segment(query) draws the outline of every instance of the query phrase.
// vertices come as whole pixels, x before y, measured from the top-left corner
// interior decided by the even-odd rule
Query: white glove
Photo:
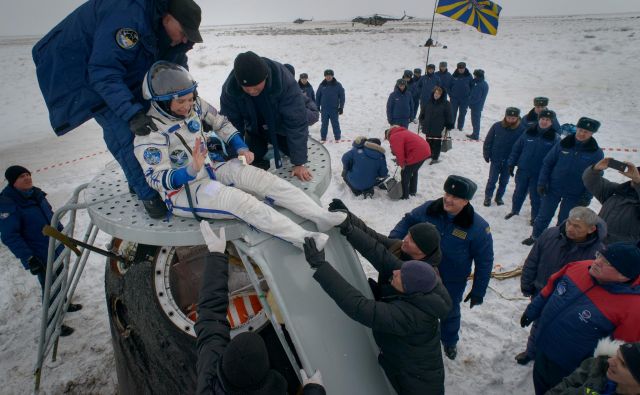
[[[315,372],[311,377],[307,377],[306,373],[304,369],[301,369],[300,372],[301,374],[303,387],[307,385],[312,383],[317,384],[323,386],[321,372],[317,369]]]
[[[216,236],[213,230],[205,219],[200,222],[200,228],[206,245],[209,251],[212,252],[224,253],[226,246],[225,228],[221,228],[219,232],[219,236]]]

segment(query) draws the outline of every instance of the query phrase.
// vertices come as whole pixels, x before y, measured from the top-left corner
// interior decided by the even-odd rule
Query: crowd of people
[[[108,148],[121,165],[130,186],[152,218],[164,218],[168,213],[197,219],[236,218],[302,249],[315,279],[346,315],[371,329],[380,351],[378,361],[397,394],[445,393],[443,355],[452,360],[457,357],[463,302],[473,308],[483,304],[494,262],[492,229],[471,203],[478,185],[466,176],[450,174],[437,198],[424,202],[400,219],[388,236],[378,233],[335,198],[326,211],[298,188],[266,171],[272,163],[282,168],[284,155],[291,161],[293,175],[306,182],[314,177],[306,166],[309,126],[321,119],[320,140],[326,141],[330,121],[335,141],[341,139],[339,117],[343,112],[346,93],[330,68],[324,71],[324,79],[315,92],[304,72],[296,82],[294,68],[250,51],[239,54],[221,88],[220,112],[197,94],[197,82],[188,71],[186,52],[202,39],[199,30],[201,12],[194,0],[157,0],[128,7],[118,0],[107,9],[103,1],[89,0],[54,28],[32,49],[38,78],[54,130],[62,135],[93,117],[101,125]],[[520,318],[521,327],[532,326],[525,350],[514,357],[520,365],[534,361],[533,384],[536,393],[607,393],[632,394],[640,392],[640,171],[633,163],[606,158],[593,136],[601,123],[585,116],[578,120],[575,132],[562,137],[562,130],[547,98],[535,97],[533,109],[523,116],[517,107],[507,107],[503,119],[490,126],[483,144],[483,158],[490,166],[483,205],[501,205],[510,177],[516,177],[511,210],[505,220],[519,214],[528,193],[530,198],[532,235],[522,242],[532,247],[522,269],[521,292],[532,300]],[[420,69],[406,70],[388,99],[386,139],[401,171],[402,199],[416,196],[419,170],[426,159],[438,164],[443,137],[455,127],[462,131],[468,109],[474,130],[467,138],[479,140],[481,114],[489,89],[483,69],[470,73],[463,61],[449,74],[446,62],[440,62],[439,71],[430,63],[423,76]],[[261,337],[250,332],[231,339],[226,315],[228,303],[226,240],[223,228],[217,236],[204,220],[200,227],[209,250],[198,307],[198,393],[233,394],[285,394],[288,383],[271,366]],[[16,165],[6,168],[7,187],[0,193],[0,235],[3,242],[43,286],[48,254],[48,239],[40,230],[52,219],[52,208],[26,168]],[[354,194],[373,198],[375,187],[390,174],[380,138],[360,136],[342,158],[344,182]],[[377,269],[379,278],[368,280],[374,299],[368,298],[345,280],[325,258],[324,247],[329,237],[325,232],[337,226],[345,240]],[[320,371],[309,377],[302,371],[303,394],[325,394]],[[307,231],[270,206],[281,206],[317,224],[318,232]],[[630,181],[618,184],[603,177],[607,168],[615,168]],[[603,205],[598,215],[588,207],[593,196]],[[426,139],[407,129],[417,119]],[[547,228],[559,204],[557,226]],[[82,307],[69,303],[69,312]],[[82,33],[93,40],[77,40]],[[471,289],[464,293],[472,274]],[[67,56],[71,47],[78,56]]]

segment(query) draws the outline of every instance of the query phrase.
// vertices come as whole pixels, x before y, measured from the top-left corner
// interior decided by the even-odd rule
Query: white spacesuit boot
[[[292,243],[301,249],[306,237],[312,237],[315,241],[318,249],[323,249],[329,237],[325,234],[306,230],[281,213],[247,193],[237,188],[226,186],[219,182],[208,180],[202,180],[190,184],[193,204],[198,208],[198,216],[217,219],[238,218],[259,230]],[[174,197],[173,213],[180,216],[192,217],[185,189]]]
[[[288,209],[294,213],[315,223],[320,232],[325,232],[345,221],[347,215],[342,212],[330,212],[320,206],[310,197],[301,190],[288,182],[270,173],[255,167],[242,165],[239,160],[230,160],[216,170],[216,175],[222,183],[228,185],[232,184],[236,187],[253,194],[260,198],[271,200],[274,204]]]

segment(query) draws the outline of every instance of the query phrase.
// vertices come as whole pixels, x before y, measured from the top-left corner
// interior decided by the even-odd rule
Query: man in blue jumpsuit
[[[551,221],[559,204],[560,208],[558,215],[558,224],[565,221],[570,210],[576,206],[588,206],[592,197],[582,182],[582,174],[586,168],[602,160],[604,155],[602,150],[592,136],[600,127],[599,121],[587,117],[583,117],[578,120],[576,134],[567,136],[554,146],[545,157],[538,181],[538,192],[542,197],[540,209],[535,219],[531,236],[522,242],[526,245],[532,245],[547,227]]]
[[[428,222],[434,225],[440,233],[441,237],[442,262],[439,269],[442,280],[450,295],[453,303],[452,309],[446,319],[441,322],[441,340],[448,358],[455,359],[457,354],[458,333],[460,328],[460,306],[473,261],[475,265],[473,285],[471,290],[464,299],[464,302],[470,301],[470,308],[482,304],[488,286],[493,265],[493,241],[489,225],[474,209],[470,202],[477,188],[476,184],[467,178],[451,174],[444,184],[445,197],[432,201],[428,201],[406,214],[390,233],[389,238],[402,239],[407,233],[409,228],[417,223]]]
[[[538,121],[540,113],[544,110],[548,110],[549,99],[546,97],[535,97],[533,100],[534,107],[526,114],[522,118],[523,123],[528,127],[532,127],[536,125]],[[561,132],[561,126],[558,120],[557,121],[557,116],[554,111],[554,116],[552,120],[552,124],[554,129],[559,135]]]
[[[200,7],[192,0],[89,0],[69,15],[37,43],[32,50],[38,81],[48,109],[52,127],[57,135],[64,135],[93,117],[102,128],[106,145],[121,166],[131,189],[135,192],[152,218],[163,218],[167,209],[157,192],[149,187],[140,166],[133,153],[134,134],[143,135],[157,129],[152,119],[146,116],[148,105],[142,98],[141,85],[145,73],[156,60],[167,60],[187,67],[186,52],[192,48],[194,42],[203,42],[198,30],[201,17]]]
[[[469,108],[471,112],[471,118],[473,130],[473,134],[467,134],[466,137],[475,140],[479,140],[481,116],[482,112],[489,89],[489,87],[485,79],[485,74],[483,69],[477,69],[473,71],[474,78],[471,83],[471,87],[469,99]]]
[[[321,140],[326,142],[329,120],[331,123],[335,141],[339,141],[341,137],[341,131],[339,121],[339,116],[343,114],[345,102],[345,91],[341,83],[334,78],[334,70],[328,69],[324,71],[324,79],[319,86],[316,92],[317,105],[321,113]]]
[[[36,276],[43,292],[45,287],[49,240],[48,236],[43,235],[42,229],[45,225],[49,225],[53,216],[52,207],[46,198],[46,193],[33,185],[30,171],[22,166],[13,165],[6,169],[5,176],[8,184],[0,193],[0,239],[21,262],[24,268]],[[60,336],[67,336],[73,333],[74,329],[65,325],[61,326]],[[73,312],[81,309],[83,305],[70,303],[68,307],[68,312]],[[60,245],[56,251],[56,256],[61,253],[64,247]],[[62,225],[57,226],[62,232]],[[54,293],[52,300],[56,298]]]
[[[459,131],[463,131],[468,105],[469,107],[469,98],[471,90],[471,83],[473,79],[464,61],[457,64],[457,69],[452,73],[448,92],[450,96],[454,123],[457,117],[457,127]]]

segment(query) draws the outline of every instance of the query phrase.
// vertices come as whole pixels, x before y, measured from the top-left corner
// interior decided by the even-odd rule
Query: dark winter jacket
[[[559,140],[559,138],[555,130],[552,128],[542,132],[537,125],[526,130],[516,142],[509,156],[508,163],[509,166],[517,166],[519,171],[525,172],[529,174],[539,174],[544,159],[547,154]]]
[[[425,104],[423,111],[422,130],[426,135],[434,137],[440,137],[444,129],[453,129],[453,122],[450,102],[446,100],[446,95],[444,92],[439,99],[435,100],[432,93],[431,97]]]
[[[52,208],[46,197],[46,193],[34,186],[29,198],[13,187],[8,185],[0,194],[0,239],[21,262],[25,269],[30,269],[28,259],[33,256],[38,258],[45,265],[47,261],[48,253],[49,237],[43,235],[42,230],[45,225],[50,225],[53,214]],[[62,226],[58,225],[58,230],[62,231]]]
[[[315,94],[315,92],[311,84],[307,82],[308,83],[304,84],[299,80],[298,79],[298,84],[303,93],[315,103],[316,99]]]
[[[400,380],[404,388],[410,388],[409,393],[414,394],[422,393],[426,387],[434,393],[442,393],[444,389],[444,370],[441,353],[439,321],[446,317],[453,303],[439,279],[435,288],[429,293],[396,294],[382,297],[377,300],[368,299],[346,281],[329,263],[325,262],[318,268],[313,276],[327,293],[348,316],[373,330],[375,340],[380,349],[378,360],[387,375]],[[385,273],[387,283],[390,279],[393,271],[401,268],[402,263],[380,262],[372,262],[380,274]]]
[[[504,120],[495,123],[489,130],[483,144],[483,156],[485,160],[489,160],[492,162],[500,162],[507,161],[514,146],[525,130],[525,128],[519,119],[515,126],[508,127]]]
[[[594,261],[588,260],[568,264],[551,276],[547,284],[528,306],[525,313],[530,320],[538,320],[538,332],[536,336],[536,349],[567,372],[577,368],[584,359],[592,355],[598,340],[608,336],[627,342],[640,342],[640,276],[633,283],[615,283],[599,284],[589,273],[589,268]]]
[[[445,285],[449,283],[465,283],[471,271],[472,262],[475,262],[474,279],[471,294],[477,297],[484,297],[488,285],[493,264],[493,242],[489,224],[479,215],[474,210],[470,202],[462,211],[452,218],[444,211],[443,198],[432,201],[428,201],[406,214],[390,233],[389,238],[402,239],[407,233],[409,228],[415,224],[425,222],[431,223],[439,230],[441,237],[442,263],[439,267],[440,274]]]
[[[420,162],[425,160],[431,156],[431,151],[427,141],[416,134],[403,127],[395,127],[390,130],[389,141],[392,152],[396,158],[397,164],[402,167]]]
[[[603,176],[603,172],[593,169],[593,166],[588,166],[581,177],[586,188],[602,205],[599,215],[607,224],[607,233],[606,244],[623,241],[627,241],[634,242],[640,240],[640,184],[634,184],[630,181],[620,184],[606,180]]]
[[[469,108],[475,111],[482,111],[484,106],[487,95],[488,95],[489,87],[483,76],[479,78],[474,78],[471,82],[471,88],[469,96],[469,102],[468,104]]]
[[[521,119],[527,128],[529,128],[538,125],[538,115],[535,111],[535,108],[533,108]],[[552,120],[552,127],[560,136],[562,129],[556,115]]]
[[[253,135],[268,134],[270,143],[274,146],[274,157],[277,167],[281,167],[281,162],[276,135],[286,136],[292,164],[301,165],[307,162],[308,120],[304,97],[301,93],[298,85],[288,69],[281,64],[263,57],[268,67],[268,73],[264,89],[258,97],[252,97],[244,92],[235,77],[234,70],[230,73],[222,88],[220,101],[221,109],[220,113],[226,116],[238,130]]]
[[[433,90],[435,86],[440,86],[442,87],[440,79],[436,74],[430,74],[426,73],[428,74],[423,75],[418,82],[417,89],[419,90],[420,98],[420,103],[424,106],[427,101],[429,101],[432,96]]]
[[[465,69],[464,73],[459,73],[457,69],[452,73],[450,85],[448,91],[450,96],[467,106],[471,90],[471,85],[473,78],[468,69]]]
[[[342,158],[343,168],[347,181],[352,188],[362,191],[370,189],[377,183],[377,179],[381,177],[386,177],[388,173],[384,148],[363,138],[357,138],[353,143],[353,148],[344,154]]]
[[[168,8],[168,0],[90,0],[80,6],[57,25],[34,46],[32,54],[40,87],[49,111],[50,121],[56,134],[62,135],[92,118],[107,107],[120,118],[127,121],[140,111],[146,110],[141,93],[141,86],[145,73],[156,60],[165,60],[185,66],[187,62],[186,51],[192,48],[193,43],[182,44],[172,47],[161,20]]]
[[[441,87],[447,92],[449,91],[451,84],[452,74],[446,70],[443,72],[439,71],[435,72],[435,75],[440,79]],[[445,96],[446,98],[446,93]]]
[[[308,126],[311,126],[316,123],[319,119],[320,114],[318,109],[315,103],[312,99],[305,95],[304,97],[305,105],[307,113],[307,122]]]
[[[545,395],[618,395],[616,390],[617,384],[606,377],[606,374],[609,367],[608,363],[608,359],[616,355],[618,345],[613,343],[617,343],[603,338],[598,345],[593,357],[584,360],[576,370],[568,376],[563,378],[562,382],[547,392]],[[603,348],[602,346],[603,340],[611,344]]]
[[[562,196],[581,197],[586,196],[590,199],[591,195],[586,189],[582,181],[582,174],[586,168],[600,161],[604,156],[603,152],[599,147],[595,139],[592,137],[585,142],[580,142],[576,140],[575,135],[569,135],[563,139],[551,149],[544,159],[540,174],[538,181],[538,186],[543,186],[557,193]]]
[[[198,305],[198,318],[194,328],[196,332],[198,357],[197,366],[197,395],[227,395],[221,382],[224,378],[219,377],[220,367],[220,358],[230,341],[230,327],[227,318],[227,311],[229,300],[228,291],[228,259],[223,253],[210,253],[206,258],[202,284],[200,291]],[[302,395],[326,395],[325,390],[322,386],[315,384],[308,384],[303,389]]]
[[[322,112],[330,115],[338,113],[338,109],[344,109],[345,101],[345,91],[341,83],[334,78],[329,82],[323,80],[320,84],[316,92],[316,102],[318,109]]]
[[[566,237],[566,221],[560,225],[546,229],[536,241],[531,250],[523,266],[521,278],[521,291],[526,296],[536,295],[546,284],[551,275],[559,270],[568,263],[595,258],[595,252],[604,250],[604,242],[607,232],[605,221],[599,220],[595,230],[585,241],[578,243]]]
[[[387,103],[386,110],[388,123],[391,125],[408,125],[409,121],[413,119],[414,116],[413,111],[414,104],[411,92],[406,88],[402,91],[396,86],[393,92],[389,96]]]

